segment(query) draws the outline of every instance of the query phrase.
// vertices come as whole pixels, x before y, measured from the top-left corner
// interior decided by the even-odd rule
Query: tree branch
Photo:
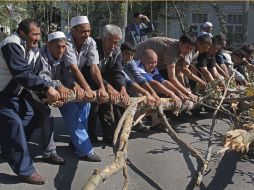
[[[213,141],[215,126],[216,117],[219,110],[227,94],[227,91],[229,87],[230,82],[234,76],[235,74],[235,72],[234,72],[227,82],[227,84],[222,97],[219,104],[213,114],[212,121],[212,123],[210,127],[209,139],[207,152],[206,155],[206,159],[203,163],[203,165],[200,171],[198,171],[198,173],[196,183],[195,185],[198,186],[200,186],[202,180],[205,172],[206,172],[207,168],[211,158],[213,143],[212,143]]]

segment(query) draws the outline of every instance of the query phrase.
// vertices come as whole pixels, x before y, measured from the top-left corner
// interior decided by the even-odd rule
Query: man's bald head
[[[145,49],[142,54],[141,57],[141,59],[146,58],[146,59],[155,58],[155,56],[157,60],[157,54],[151,49]]]
[[[140,60],[143,65],[144,65],[145,69],[147,72],[151,72],[157,65],[158,60],[157,58],[157,54],[151,49],[145,49],[142,54]]]

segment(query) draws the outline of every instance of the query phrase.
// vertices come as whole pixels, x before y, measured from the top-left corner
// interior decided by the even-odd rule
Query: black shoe
[[[113,143],[113,138],[109,137],[103,137],[103,141],[105,144],[112,145]]]
[[[141,132],[145,133],[149,133],[150,131],[150,126],[145,125],[143,122],[139,122],[141,123],[138,123],[136,129]]]
[[[56,154],[53,154],[48,157],[42,159],[44,160],[44,161],[51,164],[56,165],[61,165],[65,164],[65,160],[63,158]]]
[[[92,144],[99,144],[100,142],[96,136],[91,136],[89,137]]]
[[[85,155],[85,156],[81,158],[81,160],[93,162],[101,162],[101,158],[95,153],[91,154],[93,155]]]
[[[168,133],[169,131],[165,126],[161,124],[158,124],[152,127],[150,127],[150,130],[158,132]]]

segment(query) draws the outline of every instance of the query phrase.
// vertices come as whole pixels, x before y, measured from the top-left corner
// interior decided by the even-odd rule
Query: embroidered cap
[[[49,42],[55,39],[65,38],[66,40],[66,37],[64,33],[60,31],[56,31],[58,32],[55,32],[48,34],[48,42]]]
[[[71,28],[77,25],[82,24],[88,24],[89,22],[88,17],[86,16],[75,16],[77,17],[73,17],[71,20]]]

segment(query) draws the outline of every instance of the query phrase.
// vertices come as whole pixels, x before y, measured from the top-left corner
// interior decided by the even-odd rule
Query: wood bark
[[[196,181],[195,185],[198,186],[200,186],[201,183],[204,175],[206,171],[211,158],[213,145],[213,140],[216,121],[216,117],[219,110],[222,105],[223,102],[227,94],[227,91],[229,87],[230,82],[234,76],[235,74],[234,72],[233,74],[229,79],[227,82],[227,84],[222,97],[216,109],[213,114],[212,119],[212,123],[210,127],[209,139],[208,146],[206,153],[206,158],[204,162],[203,161],[203,166],[201,168],[198,172]]]

